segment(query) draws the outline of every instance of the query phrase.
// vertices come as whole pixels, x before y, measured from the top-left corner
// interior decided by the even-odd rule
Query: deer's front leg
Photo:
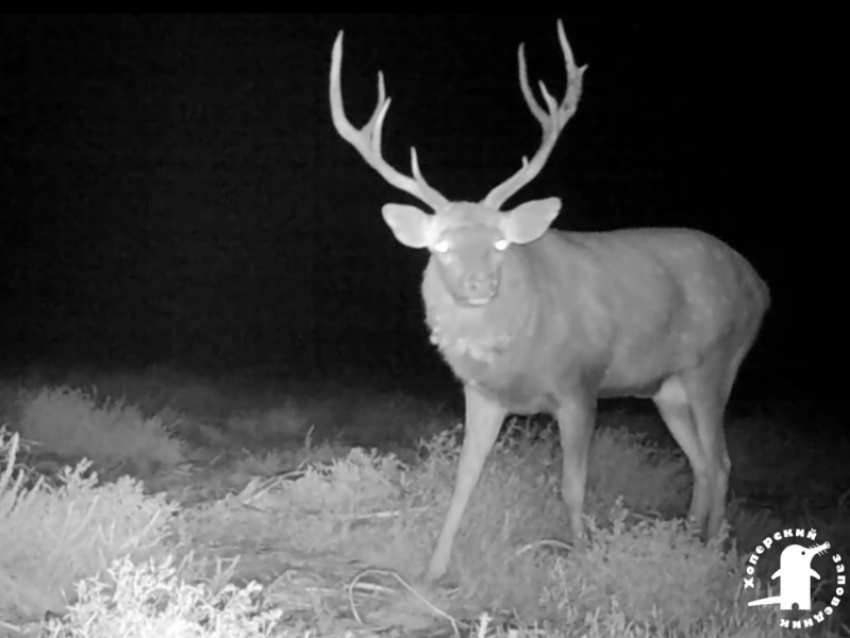
[[[443,577],[448,567],[453,541],[458,530],[469,499],[480,477],[485,461],[495,442],[507,412],[499,403],[482,395],[480,391],[470,385],[465,385],[465,433],[454,490],[443,527],[432,555],[426,575],[426,580],[430,582]]]

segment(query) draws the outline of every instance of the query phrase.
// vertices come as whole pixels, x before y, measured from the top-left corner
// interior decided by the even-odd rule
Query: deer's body
[[[558,420],[563,454],[562,492],[574,540],[583,539],[582,516],[589,450],[598,396],[652,397],[669,429],[685,453],[695,476],[689,515],[706,537],[716,534],[723,520],[730,467],[722,418],[738,369],[755,339],[770,300],[767,287],[744,257],[719,240],[700,231],[656,228],[599,233],[567,233],[549,229],[562,204],[557,198],[526,202],[509,211],[499,210],[507,199],[535,177],[544,166],[562,130],[578,107],[585,67],[577,68],[560,21],[558,31],[568,77],[566,96],[559,104],[540,83],[546,109],[541,108],[529,87],[523,49],[519,50],[520,86],[528,108],[541,125],[543,139],[535,156],[479,203],[451,202],[424,181],[412,150],[412,176],[402,175],[381,158],[381,127],[389,106],[380,74],[378,104],[368,124],[358,131],[345,118],[340,87],[342,33],[334,45],[331,69],[330,98],[335,128],[388,182],[431,206],[433,215],[408,205],[386,204],[382,211],[386,222],[402,245],[431,250],[422,289],[431,337],[462,384],[465,392],[465,434],[454,492],[426,575],[430,581],[443,575],[448,568],[453,540],[485,462],[507,414],[549,412]]]
[[[441,281],[435,256],[426,269],[422,289],[432,339],[458,378],[477,387],[485,394],[499,401],[512,413],[551,412],[557,408],[558,396],[585,390],[604,396],[654,397],[663,381],[673,375],[699,366],[708,354],[719,349],[736,349],[751,342],[770,299],[765,285],[745,258],[717,239],[700,231],[684,229],[640,229],[598,233],[572,233],[550,230],[533,244],[511,246],[503,259],[500,295],[483,307],[458,306]]]

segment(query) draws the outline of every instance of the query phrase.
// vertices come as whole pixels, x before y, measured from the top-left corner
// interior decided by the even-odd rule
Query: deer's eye
[[[444,254],[448,252],[450,248],[450,244],[447,240],[443,239],[434,244],[433,249],[435,252]]]
[[[510,243],[507,239],[500,239],[494,242],[494,248],[498,251],[504,251],[509,247]]]

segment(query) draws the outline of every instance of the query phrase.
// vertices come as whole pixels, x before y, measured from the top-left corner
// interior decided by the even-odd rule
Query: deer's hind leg
[[[664,421],[688,458],[694,474],[694,490],[689,514],[704,538],[711,538],[718,533],[724,517],[731,465],[727,444],[724,423],[725,410],[738,370],[749,348],[749,343],[734,348],[720,349],[695,367],[667,380],[654,398]]]
[[[672,435],[683,451],[689,462],[693,473],[694,483],[688,519],[702,531],[708,519],[713,500],[713,468],[702,442],[685,383],[681,376],[676,375],[667,379],[653,398],[662,418]]]

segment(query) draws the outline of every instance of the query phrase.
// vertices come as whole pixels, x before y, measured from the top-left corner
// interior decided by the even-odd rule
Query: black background
[[[838,33],[829,18],[788,17],[538,15],[534,16],[252,16],[3,16],[0,48],[0,108],[3,192],[0,242],[0,348],[6,364],[30,362],[132,366],[169,362],[206,370],[254,366],[332,376],[343,367],[388,373],[412,384],[451,380],[425,332],[419,282],[428,254],[400,246],[381,220],[381,204],[413,201],[384,182],[333,129],[328,106],[328,75],[333,39],[345,28],[343,87],[348,117],[359,127],[375,105],[377,70],[383,69],[393,101],[384,129],[384,156],[400,170],[409,171],[409,147],[415,145],[428,181],[451,199],[479,200],[537,148],[540,130],[523,103],[517,80],[516,48],[524,40],[532,81],[543,79],[554,96],[563,96],[564,72],[555,26],[561,16],[579,64],[588,64],[583,100],[542,174],[510,203],[557,195],[564,203],[557,228],[589,231],[652,225],[696,227],[718,235],[748,257],[772,288],[773,304],[757,347],[745,366],[739,396],[837,401],[845,373],[844,252],[846,161],[846,52],[838,50]]]

